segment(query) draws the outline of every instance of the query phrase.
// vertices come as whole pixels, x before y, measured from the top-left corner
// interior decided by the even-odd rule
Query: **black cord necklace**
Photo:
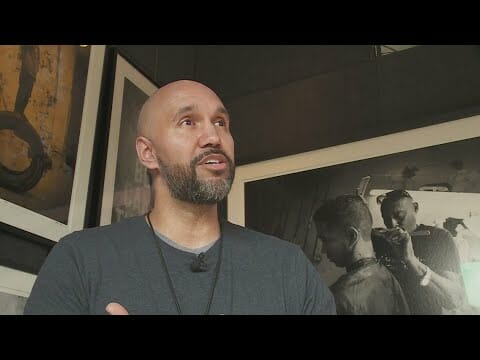
[[[173,285],[173,282],[169,273],[165,258],[160,244],[159,243],[150,219],[150,213],[147,213],[147,219],[153,236],[154,242],[158,249],[167,278],[170,290],[172,294],[178,314],[182,316],[182,311],[179,303],[178,298]],[[223,240],[221,234],[220,240],[220,246],[218,260],[216,265],[214,279],[209,297],[208,303],[206,308],[205,315],[209,315],[212,302],[219,276],[221,262],[223,249]]]
[[[365,257],[367,258],[363,258],[346,267],[347,272],[350,272],[358,269],[364,266],[365,266],[377,263],[379,261],[374,257]]]

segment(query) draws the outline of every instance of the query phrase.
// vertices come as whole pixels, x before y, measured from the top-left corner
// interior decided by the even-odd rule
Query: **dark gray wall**
[[[310,78],[319,75],[343,70],[360,62],[368,61],[371,51],[370,46],[284,46],[265,46],[257,45],[251,46],[203,46],[198,48],[197,80],[208,84],[221,94],[222,99],[226,102],[255,93],[282,87],[292,82]]]
[[[142,45],[118,45],[117,47],[125,56],[154,81],[161,85],[174,80],[181,79],[194,79],[196,62],[197,46],[179,45]]]
[[[0,224],[0,265],[36,274],[39,270],[54,243],[53,241],[35,238],[32,235],[22,234],[9,226]]]
[[[234,120],[233,127],[236,138],[237,164],[244,164],[292,154],[433,124],[462,117],[479,112],[480,96],[480,46],[422,46],[373,60],[369,59],[367,48],[363,53],[354,47],[347,63],[343,67],[312,70],[309,76],[286,82],[279,86],[263,87],[256,91],[248,92],[233,97],[227,92],[227,104]],[[250,60],[253,64],[256,59],[252,50]],[[286,78],[284,73],[280,77]]]
[[[261,46],[257,45],[217,46],[153,46],[119,45],[120,50],[160,84],[180,78],[196,79],[209,85],[221,96],[232,115],[238,164],[245,164],[428,125],[480,113],[480,46],[421,46],[378,58],[372,57],[372,49],[370,45],[314,46]]]

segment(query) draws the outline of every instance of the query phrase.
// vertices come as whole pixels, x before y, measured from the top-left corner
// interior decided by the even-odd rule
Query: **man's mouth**
[[[198,164],[198,165],[211,170],[223,170],[227,168],[227,162],[225,158],[222,154],[212,154],[203,158]]]

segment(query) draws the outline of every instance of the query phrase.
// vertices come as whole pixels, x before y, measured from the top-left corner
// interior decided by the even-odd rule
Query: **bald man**
[[[153,208],[144,216],[133,217],[112,225],[83,230],[64,237],[53,249],[41,269],[25,308],[26,314],[335,314],[334,299],[328,288],[299,247],[280,239],[255,232],[219,219],[217,204],[227,196],[234,178],[234,143],[230,130],[230,117],[221,100],[211,89],[198,82],[183,80],[165,85],[149,98],[143,106],[138,120],[136,146],[137,156],[152,178]]]

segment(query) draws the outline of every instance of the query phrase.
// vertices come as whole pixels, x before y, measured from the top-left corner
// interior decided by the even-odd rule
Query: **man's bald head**
[[[137,136],[145,136],[153,130],[152,128],[153,120],[163,115],[167,115],[175,100],[183,97],[200,95],[205,96],[212,96],[221,101],[215,92],[206,86],[196,81],[190,80],[179,80],[167,84],[161,87],[153,93],[143,105],[140,112],[137,125]]]
[[[170,83],[157,90],[145,103],[140,112],[137,128],[136,149],[139,160],[151,173],[153,177],[153,186],[162,191],[168,189],[172,198],[194,204],[215,204],[226,197],[233,181],[235,169],[234,160],[234,142],[229,129],[230,119],[221,99],[209,88],[199,82],[188,80],[182,80]]]

